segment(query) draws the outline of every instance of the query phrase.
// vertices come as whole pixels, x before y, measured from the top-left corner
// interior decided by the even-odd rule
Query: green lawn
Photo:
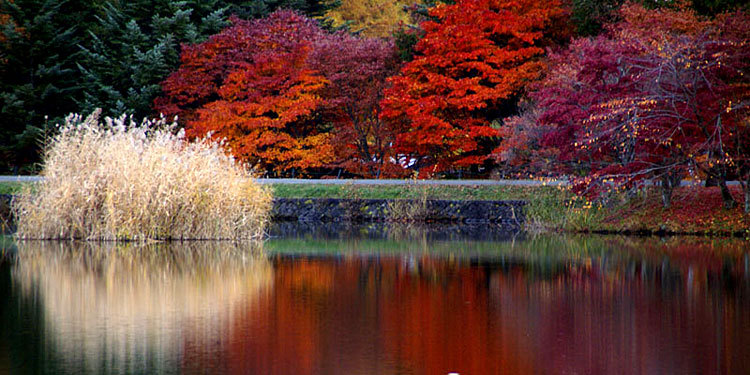
[[[528,199],[532,195],[540,191],[553,191],[558,189],[551,187],[485,186],[456,186],[446,185],[432,186],[411,184],[401,185],[326,185],[276,184],[271,186],[276,197],[292,198],[297,197],[314,198],[354,198],[377,199],[415,199],[424,198],[433,199],[466,200]]]
[[[31,183],[17,182],[0,182],[0,194],[12,194],[16,193],[21,190],[21,189],[25,184],[29,184]]]

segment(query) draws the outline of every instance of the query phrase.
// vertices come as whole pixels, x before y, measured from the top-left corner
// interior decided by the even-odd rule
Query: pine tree
[[[160,83],[179,63],[180,44],[185,43],[193,44],[202,41],[206,36],[217,32],[227,24],[226,15],[228,8],[222,1],[182,1],[166,0],[157,2],[148,1],[108,2],[103,7],[101,16],[97,17],[97,24],[89,33],[86,44],[80,46],[83,56],[78,67],[85,78],[82,83],[86,89],[79,105],[84,112],[101,107],[106,114],[114,115],[126,112],[139,117],[152,115],[151,102],[161,92]]]
[[[79,92],[80,75],[74,63],[78,57],[76,44],[81,41],[81,30],[92,18],[91,10],[95,9],[95,1],[23,0],[7,0],[0,3],[0,173],[18,172],[18,168],[38,159],[39,143],[47,124],[56,122],[56,117],[75,110],[76,104],[73,99]],[[47,114],[53,118],[46,119]]]

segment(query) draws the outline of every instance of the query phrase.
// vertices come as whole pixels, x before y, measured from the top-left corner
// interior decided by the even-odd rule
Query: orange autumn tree
[[[181,68],[166,79],[162,86],[165,95],[155,101],[155,108],[166,115],[178,115],[185,126],[187,135],[191,137],[202,137],[209,133],[218,139],[224,139],[234,155],[267,173],[277,175],[294,175],[325,166],[333,160],[333,149],[329,141],[330,134],[319,128],[318,113],[326,102],[321,94],[328,80],[310,67],[309,58],[313,42],[324,33],[314,21],[293,11],[277,11],[264,19],[249,21],[234,19],[233,25],[201,44],[184,47]]]
[[[394,147],[404,158],[409,167],[421,172],[422,177],[456,168],[483,164],[491,151],[498,131],[489,124],[527,83],[537,78],[542,68],[539,58],[543,53],[544,31],[563,13],[559,0],[544,2],[536,0],[459,0],[454,5],[441,4],[431,9],[430,16],[435,20],[422,23],[425,34],[415,47],[415,59],[403,67],[399,75],[391,79],[392,86],[386,93],[383,102],[383,118],[396,123],[400,128]]]
[[[332,147],[328,141],[329,135],[317,131],[313,118],[315,112],[324,101],[318,94],[326,83],[326,79],[306,67],[307,48],[285,54],[272,54],[253,63],[238,62],[235,69],[227,77],[223,85],[218,91],[219,99],[207,104],[197,111],[197,119],[189,123],[192,134],[196,136],[210,132],[226,140],[234,155],[254,165],[280,173],[295,170],[304,171],[321,166],[332,157]]]

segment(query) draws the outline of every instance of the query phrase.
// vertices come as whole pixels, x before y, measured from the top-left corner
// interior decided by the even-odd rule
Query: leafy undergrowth
[[[647,192],[614,210],[601,221],[599,226],[591,229],[595,230],[625,232],[655,232],[689,234],[741,235],[746,237],[750,236],[750,215],[743,213],[743,200],[740,188],[735,186],[729,188],[738,204],[734,209],[728,210],[724,209],[719,188],[693,186],[679,188],[675,190],[672,202],[672,207],[666,210],[662,207],[659,195],[655,189]]]

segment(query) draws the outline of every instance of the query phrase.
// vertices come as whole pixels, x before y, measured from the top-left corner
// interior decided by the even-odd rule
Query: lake
[[[112,373],[351,374],[737,374],[750,372],[750,255],[748,242],[736,239],[669,238],[509,233],[480,227],[390,227],[374,225],[357,227],[280,225],[272,229],[273,237],[262,244],[211,242],[133,244],[2,241],[5,254],[0,262],[0,373],[71,374]]]

